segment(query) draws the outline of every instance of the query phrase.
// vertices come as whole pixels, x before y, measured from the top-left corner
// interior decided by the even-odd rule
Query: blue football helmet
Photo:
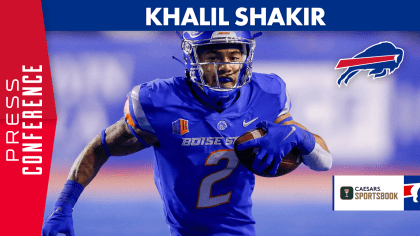
[[[181,45],[184,55],[185,62],[189,72],[190,79],[194,82],[204,87],[207,87],[216,91],[228,91],[242,87],[249,82],[252,75],[252,63],[255,46],[255,41],[250,32],[248,31],[184,31],[182,38],[182,45]],[[214,44],[233,44],[240,45],[245,49],[243,49],[246,54],[242,62],[200,62],[197,49],[201,46],[212,45]],[[224,88],[220,86],[216,69],[216,77],[217,87],[211,86],[204,80],[203,75],[202,65],[207,65],[212,63],[214,66],[226,64],[243,64],[242,68],[238,77],[238,80],[235,86],[231,88]]]
[[[239,88],[250,82],[252,74],[252,64],[254,52],[256,44],[253,36],[257,37],[262,34],[251,35],[250,31],[184,31],[182,37],[182,42],[181,47],[183,51],[185,63],[188,70],[187,72],[192,82],[197,83],[207,96],[209,96],[213,102],[213,100],[218,102],[219,106],[225,107],[231,103]],[[220,45],[222,44],[232,44],[243,52],[242,61],[240,62],[200,62],[199,59],[200,47],[205,46],[207,48],[212,45]],[[232,87],[228,88],[220,86],[217,70],[218,65],[223,65],[226,64],[242,64],[236,84]],[[204,78],[203,65],[210,65],[212,64],[215,69],[217,86],[211,86]]]

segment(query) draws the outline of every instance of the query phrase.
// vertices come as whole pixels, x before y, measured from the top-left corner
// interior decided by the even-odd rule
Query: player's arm
[[[302,156],[304,164],[310,168],[317,171],[322,171],[329,170],[332,165],[332,157],[326,144],[324,140],[319,136],[315,134],[310,133],[308,129],[299,123],[293,120],[289,112],[280,116],[273,122],[277,124],[288,125],[294,125],[302,129],[303,129],[302,136],[303,139],[312,139],[312,135],[316,144],[312,146],[311,141],[305,140],[301,141],[307,143],[303,144],[308,147],[304,147],[305,150]]]
[[[78,183],[85,187],[92,181],[102,166],[108,159],[111,156],[123,156],[132,154],[150,146],[159,145],[158,141],[155,135],[137,128],[131,120],[132,120],[129,110],[129,100],[127,99],[124,108],[125,117],[121,119],[97,135],[84,149],[77,158],[72,167],[69,174],[68,179]]]
[[[43,236],[57,235],[59,233],[63,233],[70,236],[74,236],[72,217],[72,209],[84,189],[93,179],[99,171],[103,164],[108,160],[110,156],[121,156],[131,154],[153,145],[159,145],[157,139],[154,135],[130,125],[130,122],[126,122],[126,117],[130,118],[127,108],[125,110],[125,118],[121,119],[96,136],[84,149],[77,158],[72,167],[69,174],[68,179],[54,207],[54,212],[45,220],[42,232]]]
[[[122,118],[114,124],[107,128],[104,134],[98,134],[84,149],[77,158],[72,167],[69,174],[68,179],[78,183],[85,187],[92,181],[102,166],[109,158],[109,156],[122,156],[131,154],[139,151],[145,148],[145,147],[133,134],[130,130],[124,118]],[[131,127],[140,137],[150,145],[154,145],[157,141],[154,136],[135,127]],[[106,149],[108,149],[108,155]]]

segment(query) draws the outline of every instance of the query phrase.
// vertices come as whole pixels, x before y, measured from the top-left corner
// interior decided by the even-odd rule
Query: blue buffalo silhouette
[[[340,86],[344,79],[344,84],[347,85],[350,79],[355,75],[361,70],[370,70],[368,76],[374,75],[374,79],[382,77],[387,75],[387,70],[389,75],[394,72],[400,65],[403,59],[404,55],[404,51],[400,48],[395,47],[393,43],[385,41],[371,46],[355,56],[353,58],[373,57],[391,55],[398,55],[395,61],[390,61],[360,65],[348,67],[347,69],[340,77],[337,81],[338,86]]]

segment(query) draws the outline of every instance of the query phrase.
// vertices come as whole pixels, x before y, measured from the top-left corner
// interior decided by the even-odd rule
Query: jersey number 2
[[[221,159],[227,159],[227,164],[225,168],[221,170],[211,174],[202,179],[201,183],[199,188],[198,197],[196,208],[209,208],[221,205],[229,202],[231,197],[232,191],[228,192],[228,193],[215,196],[212,196],[212,188],[213,184],[228,177],[238,165],[239,161],[233,149],[224,149],[220,150],[217,150],[211,153],[206,159],[205,166],[217,165]]]

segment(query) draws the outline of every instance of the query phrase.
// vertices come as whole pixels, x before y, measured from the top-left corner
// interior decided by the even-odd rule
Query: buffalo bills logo
[[[350,79],[357,74],[360,70],[370,70],[368,76],[374,75],[374,79],[378,78],[383,77],[392,73],[398,68],[403,60],[404,54],[403,49],[395,47],[393,43],[385,41],[371,46],[363,51],[352,58],[344,59],[340,59],[335,69],[347,68],[347,70],[341,75],[337,81],[339,87],[343,81],[346,86]]]

